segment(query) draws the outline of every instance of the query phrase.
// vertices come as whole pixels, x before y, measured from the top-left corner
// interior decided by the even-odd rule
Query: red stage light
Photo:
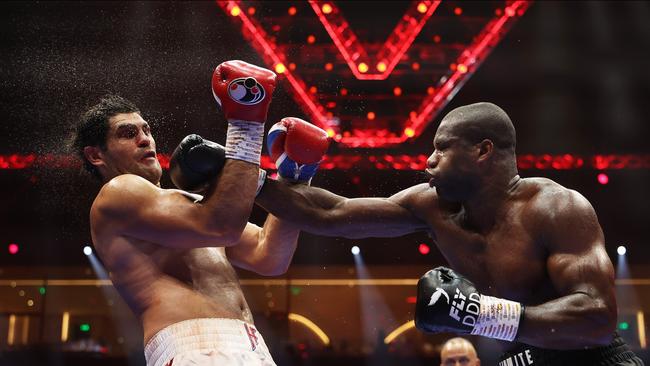
[[[414,130],[410,128],[406,128],[404,131],[404,134],[408,137],[413,137],[415,132]]]
[[[367,116],[368,120],[374,120],[376,116],[377,115],[373,112],[371,111],[367,113]]]
[[[396,96],[400,96],[402,93],[402,89],[399,87],[395,87],[393,90],[393,94]]]
[[[428,9],[427,5],[421,2],[417,5],[417,8],[418,12],[423,13],[423,14],[427,12]]]
[[[281,74],[285,72],[286,70],[286,68],[283,63],[279,63],[275,65],[275,69],[276,73]]]
[[[325,66],[325,70],[329,71],[333,70],[333,64],[331,63],[326,63]]]
[[[427,245],[423,243],[419,245],[418,249],[421,255],[427,255],[430,251],[430,247]]]
[[[297,11],[296,7],[292,6],[288,8],[288,14],[292,16],[296,14],[297,12]]]
[[[420,2],[413,2],[379,51],[373,51],[370,56],[364,45],[350,28],[349,24],[338,9],[333,3],[323,3],[310,0],[310,4],[354,75],[358,80],[384,80],[389,76],[436,9],[441,1],[420,1],[428,6],[426,14],[421,13],[416,9]],[[463,74],[456,72],[441,79],[433,95],[426,96],[418,108],[416,116],[403,121],[403,129],[410,128],[415,132],[412,137],[419,136],[459,89],[474,71]],[[460,55],[456,62],[466,64],[469,70],[473,70],[482,63],[489,53],[500,40],[513,21],[504,16],[490,21]],[[279,62],[286,62],[286,56],[281,45],[276,45],[273,37],[269,37],[259,22],[243,12],[234,22],[240,22],[244,36],[260,54],[268,65],[274,65]],[[315,125],[326,129],[335,121],[328,117],[324,107],[309,92],[300,76],[287,72],[283,77],[291,86],[294,97],[299,103]],[[409,139],[406,135],[391,134],[380,136],[374,132],[340,139],[338,143],[348,147],[379,147],[401,143]],[[507,6],[517,13],[525,11],[531,3],[517,0]],[[239,2],[233,1],[220,1],[216,3],[228,13]],[[385,72],[377,72],[375,60],[385,60],[387,66]],[[359,68],[361,63],[373,65],[373,69],[362,73]]]
[[[555,155],[546,154],[540,155],[525,154],[517,156],[517,165],[520,170],[536,169],[541,170],[568,170],[593,169],[598,171],[628,169],[650,169],[650,154],[642,155],[607,155],[583,156],[571,154]],[[392,155],[380,156],[363,154],[361,155],[339,155],[326,157],[321,165],[321,169],[348,169],[355,167],[362,169],[370,169],[376,164],[380,164],[383,169],[397,169],[397,164],[407,170],[424,170],[428,155]],[[16,170],[21,169],[77,169],[81,168],[81,162],[71,155],[15,155],[0,155],[0,169]],[[338,140],[344,137],[352,137],[349,131],[339,131],[332,126],[325,129],[330,136]],[[163,169],[169,169],[169,154],[158,153],[157,156]],[[274,169],[273,164],[268,156],[262,155],[261,167],[265,169]],[[353,135],[368,139],[366,131],[355,129]],[[380,137],[386,136],[388,130],[376,130],[376,135]],[[413,130],[406,127],[402,133],[407,136],[414,134]],[[418,117],[414,111],[410,114],[410,118]],[[327,112],[328,118],[333,118],[331,112]]]
[[[414,71],[416,71],[420,70],[420,64],[417,62],[413,62],[411,66]]]
[[[431,95],[435,92],[435,88],[431,87],[428,87],[427,90],[427,94]]]
[[[417,300],[417,297],[415,296],[409,296],[406,298],[406,302],[409,304],[416,304]]]
[[[307,42],[308,44],[312,44],[315,43],[316,39],[314,35],[309,35],[307,38]]]
[[[467,66],[463,64],[459,64],[457,67],[458,72],[459,72],[463,74],[467,72],[468,71]]]
[[[511,7],[507,7],[505,10],[505,12],[506,16],[511,17],[513,17],[515,14],[515,9]]]
[[[442,38],[438,35],[436,35],[433,37],[433,41],[436,43],[440,43],[441,39]]]
[[[236,17],[240,15],[241,13],[241,9],[237,6],[235,6],[231,8],[230,13],[233,17]]]
[[[295,63],[290,63],[289,65],[289,69],[292,71],[296,69],[296,67]]]
[[[342,96],[346,96],[348,94],[348,90],[345,88],[341,88],[340,91],[340,93]]]
[[[463,10],[461,9],[463,8],[457,7],[454,10],[454,14],[458,16],[462,15]]]
[[[597,175],[597,179],[600,184],[604,185],[608,184],[609,180],[609,179],[608,175],[604,173],[601,173]]]
[[[387,67],[385,62],[379,62],[377,65],[377,69],[379,72],[383,72],[386,71]]]
[[[362,73],[366,73],[368,70],[369,69],[367,64],[362,62],[358,66],[358,71]]]
[[[247,11],[248,14],[250,15],[254,15],[256,11],[257,10],[253,7],[249,7]]]
[[[317,87],[313,86],[312,86],[309,88],[309,92],[313,94],[316,94],[317,92]]]
[[[19,246],[17,244],[13,243],[11,243],[10,245],[9,243],[8,249],[9,253],[13,255],[16,254],[19,250]]]

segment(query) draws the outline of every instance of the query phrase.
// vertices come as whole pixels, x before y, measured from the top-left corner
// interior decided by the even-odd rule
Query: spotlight
[[[625,246],[619,246],[617,249],[617,253],[622,256],[626,254],[627,250]]]
[[[11,243],[10,245],[9,243],[8,249],[9,253],[13,255],[18,253],[19,249],[19,246],[17,244],[13,243]]]
[[[600,184],[604,185],[608,184],[609,180],[609,177],[604,173],[600,173],[599,175],[598,173],[597,179]]]
[[[286,68],[283,63],[278,63],[275,65],[275,69],[276,73],[281,74],[285,72],[286,70]]]
[[[86,256],[90,256],[92,253],[92,248],[90,246],[86,246],[83,248],[83,252]]]
[[[360,254],[360,248],[356,245],[351,248],[351,251],[354,256],[355,254],[355,256]]]
[[[362,73],[366,73],[368,70],[369,69],[367,64],[362,62],[358,66],[358,71]]]

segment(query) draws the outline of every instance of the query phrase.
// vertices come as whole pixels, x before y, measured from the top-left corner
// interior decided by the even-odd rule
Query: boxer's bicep
[[[576,192],[570,192],[556,208],[546,230],[547,234],[545,239],[549,253],[547,264],[548,273],[555,288],[561,295],[582,294],[587,295],[588,308],[592,308],[597,311],[614,312],[616,307],[613,266],[605,250],[604,241],[604,236],[599,224],[594,210],[587,200]]]
[[[260,236],[262,229],[258,226],[248,222],[239,240],[235,245],[226,248],[226,253],[230,262],[237,267],[252,271],[255,271],[255,264],[259,258],[259,246]]]
[[[236,245],[226,248],[226,252],[230,261],[235,265],[241,268],[252,271],[265,276],[275,276],[283,274],[287,271],[297,247],[297,242],[299,231],[295,225],[270,215],[269,214],[262,228],[250,223],[246,227],[240,239]]]
[[[236,240],[228,236],[219,234],[227,231],[220,231],[217,223],[202,210],[201,204],[194,203],[175,190],[164,190],[157,187],[142,178],[131,175],[125,175],[112,180],[103,188],[98,197],[100,201],[94,208],[104,217],[104,222],[117,224],[122,228],[120,234],[167,247],[183,249],[212,246],[225,246],[234,244]]]

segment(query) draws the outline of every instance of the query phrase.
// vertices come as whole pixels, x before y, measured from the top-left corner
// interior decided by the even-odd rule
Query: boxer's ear
[[[103,157],[101,149],[99,147],[91,146],[87,146],[83,148],[83,153],[85,157],[89,162],[91,164],[95,166],[105,165],[104,164]]]
[[[482,162],[487,160],[490,159],[493,153],[494,149],[494,145],[492,141],[488,139],[485,139],[479,143],[478,146],[478,151],[479,155],[478,158],[478,162]]]

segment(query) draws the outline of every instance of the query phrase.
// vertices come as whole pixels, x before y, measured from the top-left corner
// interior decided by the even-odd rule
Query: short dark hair
[[[109,128],[109,119],[114,116],[121,113],[141,113],[135,104],[120,96],[108,94],[100,98],[100,102],[93,106],[83,113],[75,126],[71,145],[75,152],[83,162],[85,170],[89,172],[94,176],[101,180],[102,178],[97,168],[88,161],[84,154],[84,147],[89,146],[101,147],[102,151],[106,149],[106,141]]]

